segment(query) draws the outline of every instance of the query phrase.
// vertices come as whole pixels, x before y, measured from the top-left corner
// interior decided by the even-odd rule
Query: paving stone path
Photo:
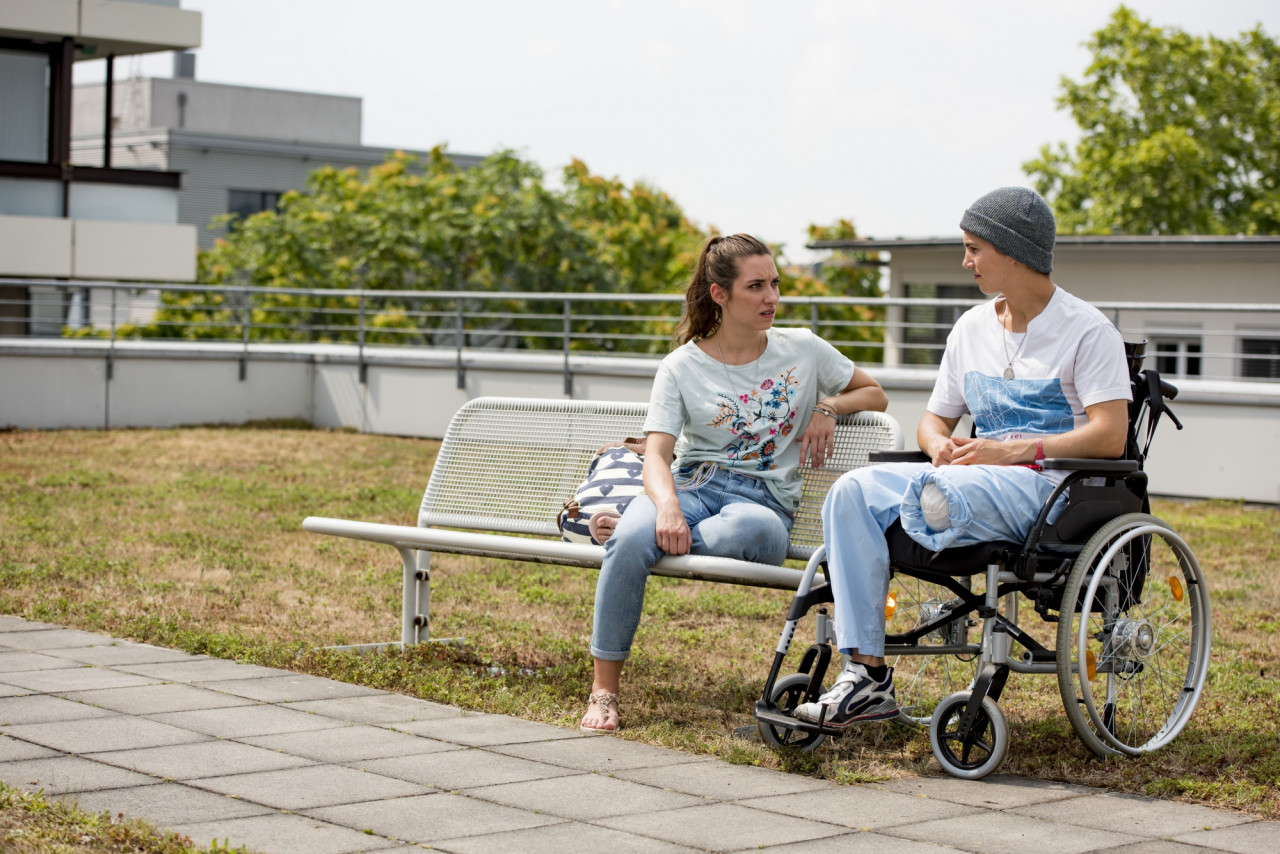
[[[1256,821],[1233,813],[1071,785],[998,777],[979,782],[930,777],[850,787],[498,715],[481,714],[331,680],[169,650],[0,615],[0,781],[99,812],[124,813],[188,835],[201,846],[216,840],[270,854],[335,854],[433,849],[458,854],[608,851],[612,854],[757,851],[802,854],[942,854],[947,851],[1005,854],[1187,854],[1280,852],[1280,822]]]

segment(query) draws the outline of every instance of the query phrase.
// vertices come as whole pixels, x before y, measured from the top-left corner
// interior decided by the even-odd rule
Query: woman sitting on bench
[[[582,730],[613,731],[619,727],[618,695],[621,672],[639,622],[649,569],[664,555],[703,554],[777,565],[785,560],[793,518],[803,489],[799,468],[806,458],[817,468],[831,455],[836,416],[864,410],[884,411],[888,398],[876,381],[825,341],[802,328],[772,329],[779,301],[779,276],[769,248],[752,236],[713,237],[703,246],[674,336],[679,347],[663,359],[657,372],[644,428],[647,438],[643,472],[645,492],[630,503],[608,540],[596,592],[592,645],[594,679]]]

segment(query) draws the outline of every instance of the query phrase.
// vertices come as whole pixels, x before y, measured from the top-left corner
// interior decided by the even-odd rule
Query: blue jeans
[[[916,541],[934,550],[994,541],[1024,541],[1055,484],[1029,468],[1018,466],[933,466],[926,462],[871,466],[844,473],[831,488],[821,509],[833,597],[837,647],[843,652],[854,649],[865,655],[883,657],[885,637],[884,609],[889,585],[889,554],[884,532],[901,515],[904,529]],[[951,526],[937,533],[925,527],[919,505],[920,491],[927,482],[934,481],[948,498]],[[1047,520],[1052,522],[1066,504],[1062,496]]]
[[[717,467],[710,480],[698,488],[677,490],[677,497],[692,534],[691,553],[718,556],[781,566],[786,556],[793,519],[758,478]],[[642,612],[645,585],[651,566],[665,554],[656,544],[656,507],[646,494],[632,500],[605,545],[605,554],[596,590],[591,653],[597,659],[621,661],[627,658]]]

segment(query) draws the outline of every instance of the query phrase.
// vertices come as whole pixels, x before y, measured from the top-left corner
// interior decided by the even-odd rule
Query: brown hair
[[[730,290],[738,275],[740,259],[758,255],[772,256],[771,250],[761,241],[750,235],[741,233],[728,236],[714,236],[705,243],[700,253],[692,279],[686,289],[684,312],[674,331],[674,339],[678,345],[709,336],[716,331],[720,322],[720,306],[711,298],[710,285],[715,282]]]

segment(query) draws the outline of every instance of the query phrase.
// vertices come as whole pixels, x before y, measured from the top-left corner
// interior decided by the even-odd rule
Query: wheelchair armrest
[[[869,462],[876,463],[930,462],[929,456],[924,451],[890,450],[874,450],[869,453],[868,458]]]
[[[1130,460],[1085,459],[1072,458],[1046,458],[1041,463],[1041,468],[1046,469],[1097,472],[1101,474],[1122,474],[1137,471],[1139,466],[1138,462]]]

